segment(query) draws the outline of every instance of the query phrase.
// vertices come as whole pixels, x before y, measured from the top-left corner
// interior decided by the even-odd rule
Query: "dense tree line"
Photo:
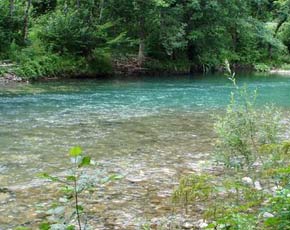
[[[196,70],[214,68],[220,66],[226,58],[231,63],[242,66],[263,63],[277,65],[288,61],[288,54],[290,47],[290,26],[289,22],[290,8],[290,0],[123,0],[2,0],[0,4],[0,59],[8,59],[19,64],[15,71],[23,75],[48,75],[66,72],[76,72],[81,65],[84,72],[110,72],[112,67],[112,61],[124,58],[135,58],[140,66],[150,63],[169,63],[184,62]]]

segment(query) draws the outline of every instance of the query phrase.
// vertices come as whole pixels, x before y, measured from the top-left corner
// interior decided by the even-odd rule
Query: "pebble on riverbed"
[[[263,217],[267,219],[268,218],[273,218],[274,216],[272,213],[266,212],[263,214]]]
[[[7,193],[0,193],[0,204],[6,202],[10,197],[11,196]]]
[[[0,188],[0,204],[3,203],[7,203],[5,202],[9,201],[10,198],[12,198],[12,194],[13,195],[11,191],[6,188]]]

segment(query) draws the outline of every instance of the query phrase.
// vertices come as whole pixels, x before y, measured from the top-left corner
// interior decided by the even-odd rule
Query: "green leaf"
[[[47,179],[54,182],[60,182],[60,179],[58,177],[54,177],[50,175],[47,173],[43,173],[39,174],[39,177],[45,179]]]
[[[66,226],[66,230],[75,230],[75,226],[71,225],[67,227]]]
[[[67,176],[66,179],[68,181],[76,181],[76,177],[74,176]]]
[[[74,188],[71,186],[63,186],[65,187],[61,187],[60,190],[68,196],[70,197],[74,192]]]
[[[50,228],[50,224],[48,223],[41,223],[39,227],[40,230],[49,230]]]
[[[71,156],[74,157],[80,156],[82,153],[82,148],[78,146],[74,146],[76,147],[71,148],[69,152],[70,157]]]
[[[109,179],[110,177],[110,181],[118,180],[124,178],[124,176],[120,174],[112,174],[114,175],[110,175]]]
[[[104,179],[101,180],[102,183],[105,183],[121,179],[123,178],[123,176],[119,174],[113,174],[109,176],[104,178]]]
[[[79,205],[76,206],[78,207],[76,207],[79,212],[83,212],[84,209],[83,206]]]
[[[84,156],[86,157],[83,157],[81,163],[80,162],[79,167],[87,166],[90,165],[91,159],[92,158],[88,156]]]
[[[279,221],[278,220],[278,219],[274,217],[270,217],[272,218],[268,218],[265,222],[265,225],[268,226],[277,226]]]

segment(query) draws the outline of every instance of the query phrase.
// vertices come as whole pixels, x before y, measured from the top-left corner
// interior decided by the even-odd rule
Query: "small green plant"
[[[281,127],[279,122],[280,120],[280,113],[272,106],[267,106],[257,109],[256,106],[257,91],[255,90],[252,95],[248,91],[247,87],[240,88],[236,83],[235,77],[231,77],[230,80],[232,81],[236,91],[231,93],[231,101],[224,116],[217,118],[217,122],[215,124],[215,130],[218,136],[218,140],[216,144],[216,149],[217,161],[223,163],[227,168],[242,169],[246,168],[248,170],[254,166],[259,160],[262,164],[264,159],[259,153],[259,150],[262,145],[269,144],[278,143],[279,139],[278,133]]]
[[[72,166],[68,172],[65,176],[53,176],[44,172],[40,177],[47,179],[60,185],[59,188],[60,192],[64,195],[60,199],[61,202],[57,203],[53,203],[47,213],[49,216],[48,223],[43,223],[39,226],[41,230],[63,229],[68,230],[73,230],[77,226],[79,230],[83,230],[87,229],[87,222],[85,214],[85,208],[84,203],[80,200],[82,193],[86,192],[88,193],[93,192],[98,184],[105,183],[122,178],[118,175],[112,175],[108,177],[101,178],[97,175],[92,175],[87,171],[83,169],[95,163],[91,159],[91,157],[84,155],[82,149],[79,147],[72,147],[69,152],[70,159]]]
[[[233,213],[224,216],[218,219],[206,227],[207,230],[252,230],[257,229],[257,224],[255,216],[251,215],[252,214],[237,213]]]
[[[81,230],[86,227],[82,223],[82,216],[84,209],[79,200],[79,196],[85,189],[89,188],[92,184],[86,180],[85,180],[83,172],[79,170],[82,168],[91,165],[91,158],[82,154],[82,149],[79,147],[74,147],[68,152],[71,158],[71,162],[73,166],[70,170],[69,174],[63,177],[52,176],[44,172],[41,176],[51,181],[61,183],[61,190],[65,193],[64,201],[68,202],[69,200],[72,201],[74,207],[73,212],[70,216],[71,220],[75,215],[77,222],[78,228]],[[65,227],[65,229],[74,229],[74,225],[67,224],[71,221],[64,216],[65,212],[65,206],[61,206],[55,203],[48,212],[49,214],[53,215],[55,220],[61,221],[63,223],[57,223],[49,226],[52,227]],[[42,229],[45,229],[46,225],[42,223]]]
[[[187,214],[188,212],[188,206],[193,203],[195,202],[199,202],[205,200],[207,200],[210,195],[211,195],[212,189],[212,185],[210,182],[210,177],[206,175],[202,175],[190,174],[192,175],[185,176],[180,180],[179,185],[175,190],[172,197],[174,203],[179,204],[180,204],[185,207],[185,210]]]
[[[270,199],[268,207],[264,210],[271,214],[264,222],[264,224],[265,228],[275,230],[285,230],[290,229],[290,194],[289,185],[287,188],[283,188],[277,191],[275,195]]]

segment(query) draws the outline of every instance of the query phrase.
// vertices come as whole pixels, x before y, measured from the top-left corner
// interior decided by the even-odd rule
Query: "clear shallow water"
[[[103,163],[105,170],[116,172],[126,175],[127,182],[134,178],[138,178],[151,188],[156,197],[159,192],[158,187],[170,193],[180,174],[198,169],[198,164],[212,148],[214,135],[212,131],[213,115],[223,110],[229,101],[229,95],[233,88],[231,83],[224,76],[178,76],[180,77],[125,79],[118,78],[103,80],[76,80],[52,82],[48,82],[0,87],[0,187],[19,187],[21,191],[16,200],[6,203],[0,211],[9,214],[10,218],[3,220],[5,228],[21,223],[28,218],[23,212],[27,203],[32,203],[38,199],[39,191],[30,189],[33,182],[39,172],[60,172],[65,170],[67,161],[65,157],[70,146],[79,145],[95,159]],[[258,104],[273,103],[288,111],[290,107],[290,78],[274,76],[246,76],[239,79],[239,84],[247,84],[250,89],[258,89]],[[135,214],[138,209],[140,216],[148,215],[143,213],[144,201],[149,208],[152,202],[144,200],[144,194],[140,190],[140,197],[127,199],[126,206]],[[131,187],[130,183],[121,182],[116,190],[122,188],[127,197],[137,192],[139,187]],[[121,214],[122,208],[107,201],[108,212]],[[121,194],[117,193],[117,200],[126,200]],[[125,216],[119,222],[124,221],[129,218]],[[127,209],[122,211],[130,213]],[[154,211],[151,215],[156,216]]]

